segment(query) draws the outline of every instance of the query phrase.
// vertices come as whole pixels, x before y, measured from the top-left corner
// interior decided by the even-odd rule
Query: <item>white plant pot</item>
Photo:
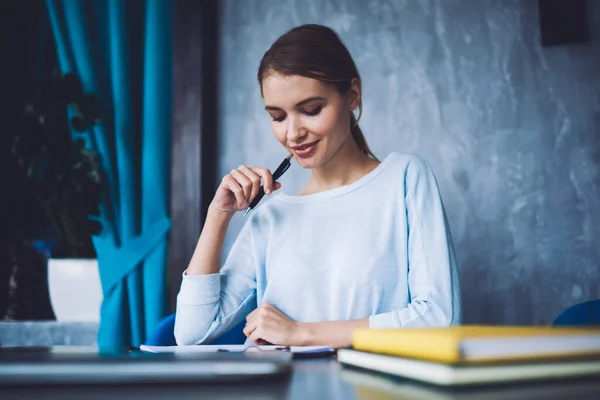
[[[48,280],[50,300],[57,320],[67,322],[100,322],[100,307],[103,298],[97,259],[57,259],[49,258],[48,263]]]

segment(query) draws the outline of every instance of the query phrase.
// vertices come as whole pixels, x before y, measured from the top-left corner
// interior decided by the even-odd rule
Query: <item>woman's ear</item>
[[[361,81],[357,78],[353,78],[350,85],[349,94],[349,102],[350,110],[353,111],[361,104]]]

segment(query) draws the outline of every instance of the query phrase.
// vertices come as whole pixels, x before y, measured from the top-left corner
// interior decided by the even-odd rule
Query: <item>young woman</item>
[[[331,29],[316,25],[305,25],[293,29],[280,37],[264,55],[258,71],[258,80],[275,137],[300,166],[313,171],[310,180],[297,196],[277,193],[254,210],[239,235],[222,267],[220,257],[225,236],[232,214],[247,208],[263,183],[267,195],[281,188],[267,169],[242,165],[224,177],[211,204],[197,247],[185,273],[178,297],[175,333],[178,344],[208,343],[245,319],[245,333],[250,342],[286,345],[326,345],[341,347],[351,344],[353,330],[360,328],[392,328],[451,325],[459,322],[460,314],[458,276],[450,232],[435,178],[425,162],[416,155],[391,153],[380,163],[369,148],[353,112],[361,109],[361,80],[353,59],[337,35]]]

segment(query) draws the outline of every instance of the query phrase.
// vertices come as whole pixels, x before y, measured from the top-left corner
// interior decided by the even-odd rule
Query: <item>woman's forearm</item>
[[[190,262],[186,273],[189,275],[204,275],[216,273],[220,272],[221,260],[221,255],[225,238],[232,214],[221,213],[209,207],[206,220],[193,255]]]
[[[352,343],[353,334],[356,329],[364,329],[369,328],[369,319],[365,318],[359,320],[320,322],[304,323],[300,323],[300,329],[302,333],[302,344],[306,346],[318,345],[329,346],[336,348],[350,346]]]

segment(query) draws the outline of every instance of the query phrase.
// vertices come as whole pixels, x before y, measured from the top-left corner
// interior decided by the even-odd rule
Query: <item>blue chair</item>
[[[159,346],[171,346],[176,345],[174,334],[175,318],[175,314],[171,314],[160,321],[158,325],[148,337],[145,343],[146,345]],[[245,325],[245,321],[242,322],[223,335],[211,342],[210,344],[217,344],[221,345],[228,344],[244,344],[246,337],[243,332],[243,329]]]
[[[577,304],[570,307],[565,310],[557,317],[553,323],[553,326],[591,326],[600,325],[600,299]]]

